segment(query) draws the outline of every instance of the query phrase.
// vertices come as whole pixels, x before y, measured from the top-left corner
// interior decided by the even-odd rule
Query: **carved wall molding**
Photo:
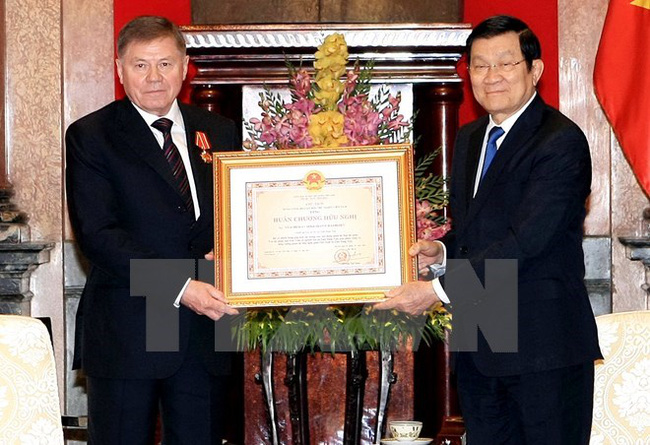
[[[281,47],[309,47],[314,48],[319,45],[327,35],[335,32],[343,34],[349,46],[385,47],[406,46],[463,46],[470,31],[469,25],[437,24],[387,25],[366,25],[361,30],[357,25],[354,29],[342,24],[321,24],[317,25],[256,25],[254,29],[240,25],[222,25],[215,32],[204,26],[186,26],[184,32],[188,48],[241,48],[260,47],[264,48]]]

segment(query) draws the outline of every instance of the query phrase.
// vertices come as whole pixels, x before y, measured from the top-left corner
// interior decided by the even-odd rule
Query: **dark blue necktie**
[[[173,123],[170,119],[164,118],[159,118],[151,126],[162,132],[164,140],[163,143],[163,153],[170,166],[178,188],[185,203],[186,207],[189,212],[194,212],[194,207],[187,174],[179,152],[172,140],[171,131]]]
[[[497,152],[497,148],[496,141],[504,134],[504,130],[500,127],[497,126],[492,128],[489,133],[484,162],[481,176],[481,180],[484,177],[492,162]]]

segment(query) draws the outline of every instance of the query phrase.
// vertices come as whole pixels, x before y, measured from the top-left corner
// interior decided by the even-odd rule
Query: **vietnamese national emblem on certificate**
[[[321,172],[314,170],[308,172],[303,180],[303,182],[308,190],[318,190],[322,189],[326,181],[324,176]]]

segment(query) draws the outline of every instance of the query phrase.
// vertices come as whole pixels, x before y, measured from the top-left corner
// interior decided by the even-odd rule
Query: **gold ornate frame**
[[[386,290],[417,278],[416,260],[408,255],[408,249],[415,241],[415,214],[413,180],[413,150],[410,144],[395,145],[246,152],[219,152],[213,154],[215,231],[215,286],[223,291],[231,306],[241,307],[355,303],[381,301]],[[359,208],[376,210],[375,224],[369,226],[381,245],[373,248],[381,254],[372,256],[380,267],[349,262],[355,256],[343,248],[336,251],[332,265],[307,267],[304,262],[287,267],[285,263],[293,260],[285,247],[267,234],[266,224],[261,225],[262,215],[269,216],[275,211],[286,211],[288,220],[304,219],[293,214],[316,213],[316,222],[310,221],[306,237],[296,236],[293,245],[302,240],[299,256],[312,249],[326,249],[330,246],[323,240],[310,244],[309,239],[319,238],[318,230],[333,227],[324,221],[321,228],[319,220],[332,216],[319,214],[332,207],[339,207],[350,210]],[[278,268],[263,269],[256,266],[265,262],[255,259],[264,254],[255,250],[259,244],[277,247],[278,251],[271,251],[270,258],[278,258]],[[356,202],[359,182],[370,183],[372,202]],[[322,208],[301,208],[302,201],[309,201],[314,193],[321,193],[320,186],[329,192],[317,199],[325,203]],[[295,201],[280,199],[271,202],[291,206],[279,209],[268,204],[274,193],[279,197],[295,196]],[[365,222],[360,218],[349,225],[358,231]],[[291,237],[296,226],[286,225],[281,230]],[[339,243],[347,236],[360,237],[356,232],[336,235]],[[334,216],[357,219],[356,213]],[[318,264],[323,258],[306,254]],[[367,254],[368,245],[361,243],[363,251],[359,255]],[[339,206],[333,206],[338,200],[345,201]],[[265,191],[271,194],[261,199]],[[259,188],[259,197],[254,193]]]

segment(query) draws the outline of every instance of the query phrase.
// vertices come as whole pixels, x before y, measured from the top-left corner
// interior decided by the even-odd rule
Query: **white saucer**
[[[381,440],[381,444],[384,445],[425,445],[429,444],[434,440],[431,438],[418,438],[413,440],[405,441],[399,441],[394,438],[386,438]]]

